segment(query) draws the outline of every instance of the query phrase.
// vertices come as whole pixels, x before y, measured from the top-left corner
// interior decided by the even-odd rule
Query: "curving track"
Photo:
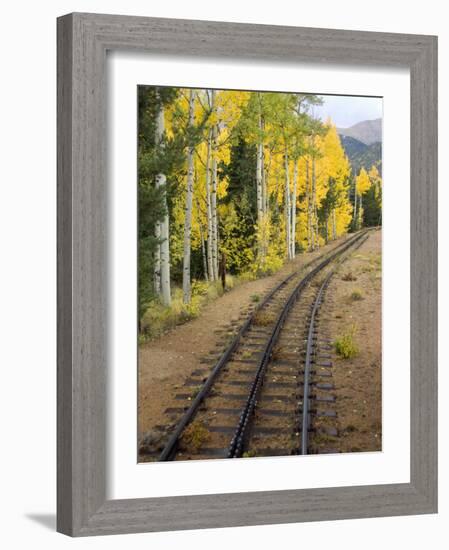
[[[326,409],[332,401],[331,366],[328,361],[330,342],[318,341],[316,330],[320,309],[327,286],[338,263],[344,260],[346,254],[359,247],[367,237],[364,231],[347,240],[325,255],[310,262],[300,272],[291,274],[270,292],[243,324],[206,379],[190,381],[194,384],[201,382],[201,388],[176,424],[158,459],[158,461],[209,458],[213,457],[232,458],[243,456],[273,456],[314,452],[308,441],[312,415],[332,419],[336,414]],[[183,435],[188,425],[201,426],[194,449],[183,446]],[[331,436],[335,429],[331,425],[327,430]]]

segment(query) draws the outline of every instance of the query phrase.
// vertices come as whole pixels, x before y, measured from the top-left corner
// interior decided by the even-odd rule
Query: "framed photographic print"
[[[437,512],[436,276],[437,55],[436,37],[72,13],[58,19],[58,530],[73,536],[295,522]]]

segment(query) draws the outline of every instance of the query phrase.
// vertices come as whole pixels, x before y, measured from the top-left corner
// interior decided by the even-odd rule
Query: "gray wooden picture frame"
[[[432,513],[437,511],[437,37],[430,36],[334,30],[74,13],[58,18],[58,423],[57,531],[74,536],[189,529]],[[411,76],[411,369],[411,483],[363,486],[119,500],[106,500],[106,381],[108,361],[107,352],[107,240],[106,115],[106,54],[107,50],[127,50],[163,54],[288,61],[377,65],[409,68]]]

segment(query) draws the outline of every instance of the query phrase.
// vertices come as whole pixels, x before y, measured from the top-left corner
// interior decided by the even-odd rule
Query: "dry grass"
[[[321,278],[316,278],[312,280],[311,285],[311,286],[319,288],[323,283],[323,279]]]
[[[279,360],[286,359],[290,357],[290,352],[287,350],[279,346],[278,346],[276,347],[275,347],[272,353],[272,360],[274,361]]]
[[[202,422],[196,421],[187,426],[182,435],[180,441],[181,447],[183,451],[190,452],[195,452],[205,443],[210,440],[210,434]]]
[[[345,273],[344,273],[341,278],[344,281],[350,282],[358,280],[357,279],[357,277],[350,271]]]
[[[275,315],[274,314],[270,312],[265,310],[261,310],[255,314],[253,321],[254,326],[268,326],[274,323],[276,319]]]

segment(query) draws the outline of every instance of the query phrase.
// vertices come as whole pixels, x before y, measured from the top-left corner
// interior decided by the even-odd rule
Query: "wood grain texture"
[[[429,36],[286,27],[89,14],[71,14],[58,19],[58,527],[59,531],[73,536],[265,524],[395,515],[431,513],[437,510],[437,148],[437,38]],[[275,60],[280,63],[310,62],[399,66],[409,67],[411,72],[411,483],[386,485],[106,501],[106,454],[107,308],[107,242],[106,105],[106,51],[111,49],[185,56],[247,58],[257,61]]]
[[[411,253],[411,439],[411,480],[417,489],[427,495],[437,509],[437,362],[437,313],[438,309],[437,294],[438,219],[437,198],[437,124],[437,44],[436,40],[422,51],[411,67]]]
[[[57,193],[57,305],[58,330],[57,335],[57,360],[58,364],[57,381],[57,492],[58,509],[64,502],[64,512],[57,515],[57,527],[59,531],[70,533],[72,526],[72,439],[71,435],[72,415],[72,385],[71,381],[72,349],[72,298],[72,259],[71,255],[72,243],[71,221],[72,217],[71,171],[72,161],[71,139],[72,113],[72,58],[71,54],[72,42],[72,30],[71,17],[58,20],[57,66],[58,75],[57,84],[58,105],[57,120],[58,147],[57,156],[57,176],[58,180]]]

